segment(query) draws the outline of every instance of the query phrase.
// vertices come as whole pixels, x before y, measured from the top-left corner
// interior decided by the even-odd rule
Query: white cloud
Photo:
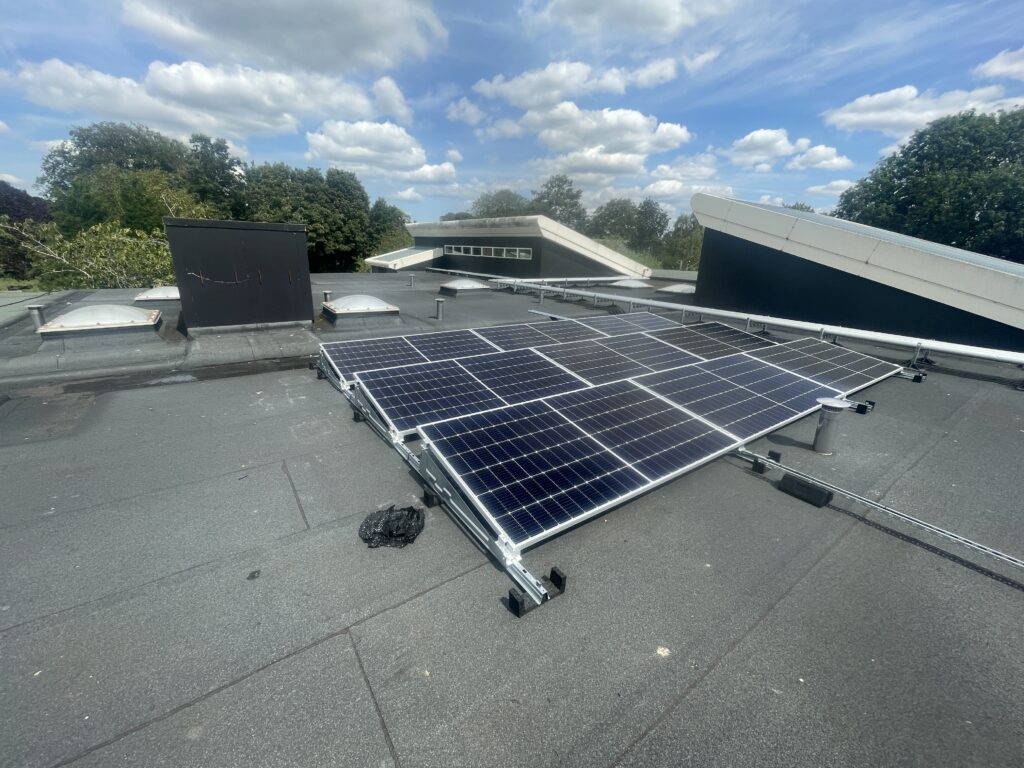
[[[937,118],[972,109],[982,112],[991,112],[1001,109],[1010,109],[1024,103],[1024,97],[1005,97],[1001,86],[988,86],[970,91],[954,90],[939,94],[930,91],[920,92],[913,86],[908,85],[884,92],[862,96],[842,106],[824,113],[825,123],[847,131],[877,131],[898,139],[903,139]]]
[[[608,151],[645,155],[673,150],[693,138],[686,127],[675,123],[659,123],[656,117],[643,114],[635,110],[623,109],[584,110],[568,100],[547,111],[530,110],[522,119],[522,125],[537,134],[541,142],[550,148],[559,151],[568,151],[578,147],[590,147],[601,145]]]
[[[426,153],[420,143],[403,128],[390,122],[354,121],[325,121],[317,132],[306,132],[308,146],[307,159],[320,159],[332,166],[371,176],[383,176],[388,178],[429,183],[440,183],[454,180],[456,172],[454,164],[449,161],[439,164],[428,164]]]
[[[731,11],[735,4],[734,0],[604,0],[598,4],[590,0],[549,0],[542,6],[527,2],[522,12],[527,21],[544,26],[559,25],[568,26],[576,35],[592,38],[620,38],[630,40],[642,39],[664,44],[676,38],[683,30],[694,26],[704,19]]]
[[[692,56],[684,55],[682,59],[684,67],[689,74],[694,74],[713,62],[721,55],[721,48],[713,48],[702,53]]]
[[[676,79],[675,61],[671,59],[659,59],[636,69],[613,68],[597,72],[590,65],[580,62],[563,61],[550,63],[543,69],[531,70],[511,78],[499,75],[490,80],[481,79],[473,87],[476,92],[490,99],[500,98],[515,106],[527,109],[537,109],[554,105],[566,99],[586,94],[601,92],[623,94],[629,86],[648,88]]]
[[[240,138],[254,134],[272,135],[297,131],[300,116],[370,117],[375,111],[362,89],[338,79],[316,74],[292,74],[265,71],[234,65],[207,66],[190,60],[179,64],[151,63],[143,81],[114,76],[79,65],[72,65],[55,58],[36,64],[24,64],[11,80],[30,102],[62,112],[81,113],[103,119],[140,122],[179,136],[197,131],[213,135]]]
[[[1005,50],[975,68],[974,74],[991,78],[1009,78],[1019,80],[1024,80],[1024,47],[1015,51]]]
[[[0,120],[0,135],[4,134],[9,132],[9,127],[4,121]]]
[[[843,179],[839,179],[827,183],[827,184],[811,186],[806,189],[808,193],[824,195],[837,196],[854,185],[854,181]]]
[[[768,194],[762,194],[757,201],[760,203],[782,207],[784,200],[781,196],[775,196]]]
[[[734,193],[732,187],[728,185],[717,185],[695,184],[673,179],[661,179],[650,184],[643,188],[643,195],[688,206],[690,198],[697,192],[703,192],[723,196],[732,197]]]
[[[786,168],[798,170],[811,169],[819,169],[838,170],[852,167],[855,163],[847,157],[839,154],[836,148],[824,145],[815,145],[795,157],[786,164]]]
[[[0,181],[3,181],[15,187],[24,188],[24,183],[22,179],[12,174],[0,172]]]
[[[640,154],[606,151],[605,146],[595,146],[539,161],[538,166],[547,173],[555,173],[610,176],[627,175],[636,175],[645,173],[644,162],[644,155]]]
[[[465,97],[461,97],[458,101],[454,101],[449,104],[446,111],[446,115],[449,120],[454,121],[463,122],[469,125],[474,126],[481,122],[487,115],[474,103]]]
[[[518,123],[510,119],[501,119],[496,121],[491,125],[481,129],[477,129],[475,133],[479,139],[506,139],[517,138],[523,134],[523,127]]]
[[[399,87],[392,78],[386,76],[378,79],[374,84],[372,88],[375,99],[376,111],[378,115],[395,117],[400,123],[407,124],[411,122],[413,113]]]
[[[38,140],[29,142],[29,146],[36,151],[45,153],[62,145],[67,140],[61,139],[54,139],[52,140]]]
[[[714,178],[718,172],[716,156],[708,151],[692,156],[680,156],[668,164],[660,164],[651,172],[651,176],[657,179],[664,180],[686,181],[691,180],[706,180]]]
[[[446,159],[451,162],[461,162],[463,159],[463,157],[459,150],[452,148],[447,151],[446,155]]]
[[[767,172],[772,170],[775,160],[806,151],[810,148],[810,139],[800,138],[790,143],[787,130],[781,129],[758,129],[737,140],[724,152],[735,165],[760,172]]]
[[[258,64],[285,69],[299,69],[334,73],[354,68],[391,68],[408,59],[424,59],[434,50],[447,44],[447,31],[427,0],[306,0],[284,2],[270,0],[122,0],[123,20],[176,50],[209,59]]]
[[[416,191],[414,187],[409,187],[398,192],[393,195],[394,199],[413,202],[420,202],[423,200],[423,196]]]

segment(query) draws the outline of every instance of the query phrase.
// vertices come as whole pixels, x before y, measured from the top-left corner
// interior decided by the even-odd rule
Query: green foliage
[[[664,237],[661,252],[661,267],[669,269],[679,269],[693,271],[698,269],[703,238],[704,230],[693,213],[680,215],[675,221],[673,227]]]
[[[389,204],[382,198],[378,198],[370,209],[369,214],[372,255],[378,255],[407,247],[413,244],[413,239],[404,226],[410,221],[410,217],[398,207]]]
[[[76,180],[104,166],[112,166],[129,171],[157,170],[172,174],[179,174],[186,168],[188,151],[185,145],[139,124],[102,122],[70,129],[70,138],[49,150],[42,162],[42,173],[37,182],[49,198],[56,200],[69,191]]]
[[[162,235],[122,228],[112,223],[101,223],[79,232],[71,238],[64,237],[55,223],[37,224],[29,221],[13,223],[3,217],[0,221],[0,230],[17,240],[31,261],[30,275],[42,289],[81,288],[124,288],[145,287],[174,282],[173,267],[167,241]]]
[[[190,151],[184,173],[187,188],[199,202],[208,205],[214,217],[224,219],[237,218],[244,209],[242,177],[243,165],[239,159],[231,155],[227,142],[223,139],[214,139],[202,134],[193,134],[190,139]]]
[[[782,207],[788,209],[814,213],[814,208],[808,204],[800,201],[796,201],[792,203],[783,203]]]
[[[462,211],[458,212],[448,212],[440,216],[440,221],[452,221],[473,219],[474,215],[469,212]]]
[[[325,174],[314,168],[300,170],[282,163],[248,166],[245,172],[246,186],[246,218],[252,221],[301,223],[306,225],[310,270],[315,271],[350,271],[371,253],[372,240],[370,231],[369,200],[364,188],[353,173],[330,168]]]
[[[486,192],[482,194],[472,203],[471,210],[474,218],[495,218],[527,215],[532,212],[529,200],[522,195],[510,189],[500,189],[493,192]]]
[[[662,261],[654,254],[635,251],[626,240],[618,237],[611,236],[602,238],[592,238],[597,242],[624,256],[653,269],[662,268]]]
[[[560,174],[549,177],[538,190],[534,190],[530,206],[533,213],[545,215],[564,225],[581,232],[585,229],[587,222],[586,210],[582,204],[582,190],[576,188],[572,179],[566,175]]]
[[[645,252],[653,252],[661,242],[670,221],[669,216],[662,206],[651,198],[646,198],[636,207],[635,232],[630,244],[637,250]]]
[[[834,214],[841,218],[977,252],[1024,263],[1024,109],[994,114],[977,114],[972,111],[938,119],[916,133],[900,151],[882,160],[869,175],[842,194]]]
[[[632,201],[626,198],[614,198],[596,209],[590,218],[588,231],[591,236],[597,238],[615,238],[629,243],[635,238],[636,230],[637,207]]]
[[[45,222],[50,220],[50,206],[47,200],[35,197],[24,191],[15,187],[4,181],[0,181],[0,219],[6,223],[26,221],[36,221]],[[0,229],[0,275],[9,275],[17,280],[25,280],[29,267],[28,256],[21,247],[19,240],[11,235],[5,229]]]

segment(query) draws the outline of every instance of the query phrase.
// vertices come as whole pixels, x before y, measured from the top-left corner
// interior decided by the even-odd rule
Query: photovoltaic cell
[[[738,351],[736,348],[686,327],[648,332],[652,337],[705,359],[712,359],[732,354]]]
[[[654,330],[658,330],[681,327],[679,323],[649,312],[640,312],[621,315],[619,317],[645,331]]]
[[[350,381],[354,372],[423,362],[427,359],[403,337],[347,341],[330,343],[322,345],[325,352],[344,378]]]
[[[700,361],[702,359],[697,357],[643,333],[636,333],[622,336],[600,339],[598,343],[654,371],[666,370],[679,367]]]
[[[423,424],[507,404],[455,361],[440,361],[431,363],[357,373],[356,378],[363,390],[388,422],[401,434],[406,434]]]
[[[542,333],[532,326],[525,324],[498,326],[475,329],[477,333],[503,350],[516,350],[531,347],[547,345],[552,343],[552,338]]]
[[[509,403],[518,403],[578,389],[587,386],[585,382],[533,351],[525,349],[462,359],[460,364],[499,396]]]
[[[725,379],[735,386],[741,387],[787,407],[795,413],[803,413],[818,408],[817,399],[821,397],[838,397],[839,391],[799,376],[743,354],[739,354],[697,365],[700,369],[711,372]]]
[[[550,398],[545,402],[649,479],[656,481],[704,461],[730,447],[739,444],[736,440],[688,414],[679,408],[630,382],[617,382]]]
[[[482,339],[471,330],[456,330],[443,332],[422,334],[406,336],[406,340],[429,360],[449,360],[461,357],[491,353],[496,351],[494,346]]]
[[[421,428],[423,434],[477,501],[480,508],[515,544],[523,546],[560,528],[593,514],[648,483],[642,474],[629,467],[542,402],[536,402],[475,414]]]
[[[652,369],[621,355],[595,340],[541,347],[538,351],[591,383],[598,384],[621,380],[635,376],[649,373]]]
[[[623,335],[635,332],[641,330],[639,326],[626,320],[624,315],[607,315],[594,317],[582,318],[578,321],[589,327],[596,329],[609,336]]]
[[[751,356],[767,361],[836,389],[845,394],[852,393],[881,379],[898,373],[902,367],[838,346],[812,339],[802,339],[777,345],[768,349],[750,351]]]
[[[775,343],[761,336],[745,332],[717,322],[707,322],[687,327],[704,335],[731,346],[740,351],[744,351],[775,346]]]
[[[530,324],[530,327],[541,332],[555,342],[564,343],[602,337],[602,333],[592,328],[572,320],[552,321]]]

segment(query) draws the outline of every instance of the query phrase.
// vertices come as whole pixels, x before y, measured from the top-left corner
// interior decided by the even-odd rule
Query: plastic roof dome
[[[399,311],[399,307],[391,305],[376,297],[362,294],[344,296],[323,304],[324,307],[335,314],[358,313],[395,313]]]
[[[136,307],[119,305],[100,304],[80,307],[60,315],[38,329],[40,333],[66,332],[123,328],[147,327],[155,325],[161,314],[158,310],[147,310]]]
[[[674,294],[691,294],[695,293],[695,287],[693,284],[685,283],[677,283],[660,288],[656,291],[659,293]]]
[[[620,288],[637,289],[650,287],[650,283],[644,280],[629,278],[610,283],[610,286]]]
[[[173,300],[180,300],[180,293],[177,286],[169,285],[171,286],[160,286],[149,289],[140,293],[135,296],[134,301],[150,301]]]
[[[489,285],[478,280],[467,278],[457,278],[442,284],[440,288],[452,290],[465,290],[490,289]]]

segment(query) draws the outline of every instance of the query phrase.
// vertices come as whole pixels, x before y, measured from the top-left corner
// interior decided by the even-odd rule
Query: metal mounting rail
[[[773,459],[740,448],[734,454],[747,461],[757,461],[767,466],[771,466],[869,507],[882,512],[948,540],[982,553],[1020,569],[1024,569],[1024,561],[983,544],[914,517],[818,478],[784,465]]]
[[[687,315],[705,316],[745,323],[749,331],[750,324],[804,332],[822,337],[847,338],[914,350],[914,360],[920,359],[929,352],[939,352],[961,357],[981,359],[1024,366],[1024,352],[995,349],[839,326],[690,305],[686,305],[644,298],[602,293],[509,278],[491,279],[494,284],[515,289],[519,288],[544,294],[548,293],[562,297],[573,296],[592,299],[595,303],[602,300],[634,307],[644,307],[681,312],[684,322]]]

